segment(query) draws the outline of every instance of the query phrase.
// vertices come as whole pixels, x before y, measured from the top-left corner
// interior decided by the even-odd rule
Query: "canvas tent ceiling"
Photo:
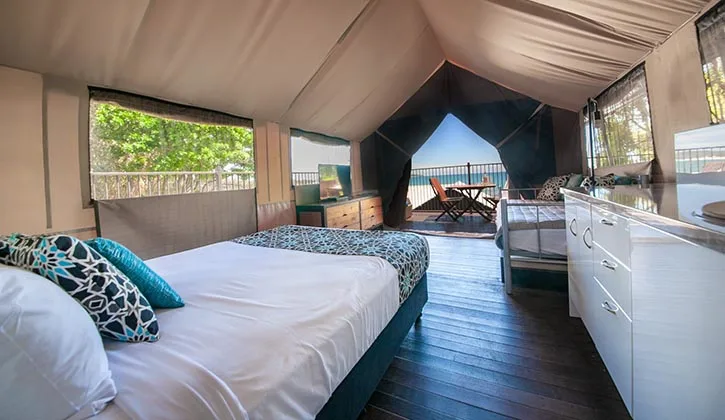
[[[27,70],[72,78],[92,85],[108,87],[217,110],[250,118],[278,121],[286,125],[353,140],[362,140],[405,102],[446,59],[499,84],[543,102],[571,110],[580,109],[586,98],[598,92],[701,9],[709,0],[427,0],[217,0],[128,0],[120,3],[107,0],[0,0],[0,64]]]

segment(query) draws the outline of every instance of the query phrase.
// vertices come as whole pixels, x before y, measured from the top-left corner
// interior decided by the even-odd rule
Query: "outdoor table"
[[[490,183],[483,183],[481,184],[459,185],[450,186],[452,188],[458,190],[469,199],[468,206],[464,209],[463,213],[470,212],[471,214],[475,211],[487,220],[491,221],[493,220],[492,213],[495,212],[495,201],[490,197],[484,196],[485,203],[478,202],[478,200],[484,190],[496,188],[496,184]]]

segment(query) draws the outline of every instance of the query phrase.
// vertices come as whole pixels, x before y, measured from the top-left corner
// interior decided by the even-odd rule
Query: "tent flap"
[[[410,174],[411,156],[424,144],[448,113],[453,114],[484,140],[497,147],[512,184],[522,188],[541,184],[549,177],[557,173],[557,147],[575,148],[579,144],[578,138],[570,136],[571,130],[557,130],[564,134],[559,141],[555,140],[553,109],[533,99],[526,97],[473,74],[447,62],[392,117],[378,128],[377,133],[366,140],[375,143],[377,150],[376,156],[378,189],[383,199],[386,224],[398,226],[404,219],[404,206]],[[566,123],[578,122],[578,115],[572,112],[556,109],[557,114],[564,114],[567,118],[558,118]],[[374,164],[363,162],[363,167]]]

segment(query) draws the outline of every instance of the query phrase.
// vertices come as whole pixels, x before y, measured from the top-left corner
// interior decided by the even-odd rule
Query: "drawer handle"
[[[618,265],[605,259],[604,259],[599,263],[604,267],[613,271],[616,270],[616,269]]]
[[[574,229],[573,226],[576,222],[576,218],[572,219],[569,225],[569,229],[573,236],[577,237],[577,234]]]
[[[609,220],[605,218],[603,218],[600,220],[600,224],[608,226],[614,226],[616,223]]]
[[[589,233],[591,237],[591,227],[589,226],[587,226],[584,231],[583,234],[582,239],[585,245],[588,249],[590,249],[592,248],[592,244],[588,243],[586,240],[586,234]]]
[[[615,314],[619,311],[619,307],[616,305],[610,303],[609,301],[605,300],[601,305],[603,309],[613,314]]]

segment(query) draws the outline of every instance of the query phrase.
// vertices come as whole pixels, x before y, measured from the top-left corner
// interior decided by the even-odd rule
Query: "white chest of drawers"
[[[613,211],[611,205],[603,201],[579,199],[571,195],[565,195],[566,203],[570,315],[581,317],[630,413],[637,420],[678,420],[725,419],[725,254],[689,241]]]

